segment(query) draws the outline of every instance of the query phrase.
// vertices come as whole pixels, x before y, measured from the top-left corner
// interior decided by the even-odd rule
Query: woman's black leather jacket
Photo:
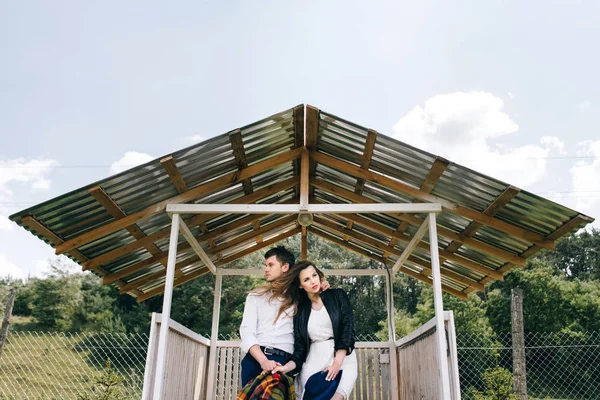
[[[324,305],[331,319],[334,335],[335,350],[346,349],[348,355],[353,351],[355,343],[355,328],[353,312],[350,302],[347,295],[343,289],[329,289],[321,293],[321,297]],[[294,318],[294,353],[292,357],[296,364],[296,368],[295,373],[299,371],[307,357],[310,345],[310,339],[308,333],[308,320],[310,316],[311,308],[311,302],[306,297],[298,306],[297,312]]]

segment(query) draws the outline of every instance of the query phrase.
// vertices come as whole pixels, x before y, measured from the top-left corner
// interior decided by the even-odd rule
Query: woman
[[[302,261],[294,266],[282,279],[285,286],[284,299],[279,311],[279,316],[292,305],[295,309],[294,322],[294,354],[289,362],[274,369],[272,373],[279,372],[301,371],[296,380],[296,392],[299,400],[312,389],[305,385],[310,377],[322,371],[326,372],[325,381],[339,380],[337,375],[341,374],[336,391],[331,399],[344,400],[350,396],[357,376],[357,360],[354,352],[355,334],[353,313],[348,297],[342,289],[330,289],[321,293],[321,283],[324,279],[324,274],[309,261]]]

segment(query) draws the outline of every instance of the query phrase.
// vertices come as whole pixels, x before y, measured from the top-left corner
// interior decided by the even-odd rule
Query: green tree
[[[555,251],[544,251],[538,258],[547,262],[553,266],[567,278],[571,279],[590,280],[600,280],[600,230],[593,228],[590,230],[584,230],[580,233],[571,235],[562,239],[557,242]]]
[[[506,275],[504,282],[497,282],[492,285],[488,293],[487,314],[493,327],[496,332],[510,332],[511,322],[511,290],[519,286],[523,291],[523,305],[525,332],[556,332],[567,329],[574,331],[592,331],[600,329],[600,281],[588,281],[570,280],[558,273],[555,268],[543,260],[535,259],[528,262],[527,268],[523,270],[517,269]]]

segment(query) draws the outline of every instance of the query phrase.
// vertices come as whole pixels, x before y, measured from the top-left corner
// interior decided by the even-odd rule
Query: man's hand
[[[276,368],[281,365],[280,363],[272,360],[266,359],[264,361],[260,363],[260,365],[262,369],[262,373],[269,372],[269,373],[273,371]]]
[[[330,288],[330,285],[328,281],[327,280],[323,280],[321,283],[321,291],[325,291]]]
[[[296,365],[294,361],[290,360],[285,365],[276,367],[277,368],[273,369],[272,373],[280,372],[286,374],[296,368]]]

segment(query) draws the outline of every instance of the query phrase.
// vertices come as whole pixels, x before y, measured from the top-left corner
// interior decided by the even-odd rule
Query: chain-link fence
[[[561,332],[557,333],[525,333],[527,393],[531,399],[559,399],[563,400],[600,399],[600,332],[575,333],[571,332]],[[512,339],[510,333],[495,335],[457,335],[457,340],[460,380],[463,398],[468,399],[472,389],[483,390],[482,374],[488,369],[499,366],[513,372]]]
[[[129,399],[141,399],[145,363],[148,341],[148,336],[144,334],[133,335],[113,334],[73,334],[34,332],[10,332],[4,347],[0,361],[0,399],[77,399],[89,397],[98,386],[98,381],[107,375],[107,362],[110,362],[110,369],[119,379],[118,389]]]
[[[110,360],[111,368],[119,375],[129,399],[139,399],[141,394],[148,339],[147,335],[29,333],[19,332],[10,332],[0,360],[0,399],[77,399],[90,393],[97,380],[106,370],[106,361]],[[583,333],[531,333],[525,335],[528,392],[531,399],[600,399],[600,332]],[[510,334],[471,335],[457,334],[457,343],[461,386],[464,399],[468,399],[473,390],[483,390],[482,376],[485,371],[498,365],[512,371],[512,350]],[[381,341],[374,335],[359,335],[358,341]],[[236,335],[220,335],[219,340],[240,340]]]

